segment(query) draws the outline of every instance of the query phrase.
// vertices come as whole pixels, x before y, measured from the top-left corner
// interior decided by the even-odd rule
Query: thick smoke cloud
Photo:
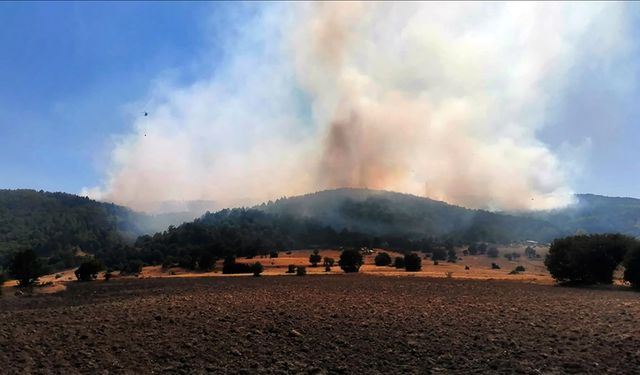
[[[162,83],[148,97],[149,117],[135,120],[133,133],[123,137],[115,145],[103,186],[85,190],[86,194],[147,210],[157,209],[159,202],[170,200],[215,200],[220,206],[255,203],[276,197],[338,187],[365,187],[413,193],[471,207],[498,209],[547,209],[571,202],[570,171],[576,160],[561,159],[555,151],[538,139],[538,132],[557,111],[571,76],[588,64],[612,64],[625,47],[627,35],[623,4],[514,4],[504,3],[486,4],[452,3],[400,4],[326,3],[263,7],[224,41],[225,57],[209,77],[186,87]]]

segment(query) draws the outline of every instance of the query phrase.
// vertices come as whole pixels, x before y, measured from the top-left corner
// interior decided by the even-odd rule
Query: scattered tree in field
[[[632,287],[636,288],[640,288],[640,246],[635,246],[626,253],[624,260],[624,265],[625,269],[624,274],[624,280],[630,283]]]
[[[465,270],[470,270],[470,267],[467,265],[465,265]]]
[[[525,267],[521,265],[517,265],[519,266],[515,267],[514,271],[519,272],[525,272]]]
[[[346,273],[353,273],[358,272],[360,268],[363,263],[363,257],[359,250],[353,249],[347,249],[342,252],[340,257],[339,264],[342,270]]]
[[[491,269],[500,269],[501,267],[496,263],[492,263],[491,265]]]
[[[590,284],[602,283],[610,285],[613,281],[613,272],[624,259],[627,252],[640,245],[639,241],[631,237],[619,234],[595,234],[593,235],[577,235],[554,240],[544,261],[545,265],[555,280],[561,283]]]
[[[252,265],[253,276],[256,277],[261,276],[259,275],[263,272],[264,268],[260,262],[257,262]]]
[[[200,255],[198,262],[198,268],[203,271],[207,272],[212,270],[215,268],[216,260],[209,252],[205,252]]]
[[[441,248],[434,248],[432,254],[431,259],[435,261],[444,260],[448,259],[447,258],[447,252],[445,249]]]
[[[78,269],[76,269],[74,273],[78,281],[91,281],[97,279],[97,274],[104,269],[104,265],[99,260],[95,259],[90,260],[82,263]]]
[[[329,257],[324,257],[324,261],[323,263],[325,267],[325,272],[329,272],[331,271],[331,267],[334,265],[335,261],[333,258]]]
[[[317,267],[318,263],[319,263],[322,261],[322,257],[317,249],[315,249],[309,258],[309,262],[311,263],[312,267]]]
[[[306,267],[304,266],[298,266],[296,270],[296,276],[305,276],[306,274]]]
[[[235,256],[229,256],[224,260],[223,267],[223,271],[222,269],[223,274],[236,274],[249,273],[253,273],[253,265],[248,264],[244,263],[237,263]]]
[[[143,263],[141,260],[134,259],[127,262],[127,263],[120,271],[121,275],[136,275],[142,273]]]
[[[279,254],[278,251],[272,251],[269,253],[269,257],[272,258],[278,258]]]
[[[46,272],[40,260],[32,249],[26,249],[28,250],[18,251],[12,256],[9,263],[9,272],[12,277],[18,280],[18,285],[22,287],[30,286],[37,282],[38,278]]]
[[[289,264],[288,266],[288,270],[285,272],[288,273],[292,274],[296,272],[296,270],[297,266],[294,264]]]
[[[405,270],[411,272],[416,272],[421,270],[421,260],[420,256],[414,253],[409,253],[404,256]]]
[[[524,253],[527,258],[532,259],[536,258],[537,257],[537,253],[535,249],[529,246],[525,249]]]
[[[447,262],[453,263],[457,263],[456,262],[458,258],[456,253],[455,248],[451,247],[452,248],[448,249],[447,256]]]
[[[395,257],[394,262],[394,266],[396,269],[400,269],[405,268],[405,261],[404,257],[403,257],[397,256],[399,257]]]
[[[392,260],[388,253],[384,252],[379,252],[374,259],[374,262],[376,266],[387,266],[391,264]]]
[[[487,256],[490,258],[497,258],[499,255],[499,251],[497,247],[493,246],[489,248],[488,248],[486,252]]]

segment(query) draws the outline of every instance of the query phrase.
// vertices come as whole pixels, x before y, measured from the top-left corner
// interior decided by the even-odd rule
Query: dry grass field
[[[437,266],[430,259],[423,259],[421,272],[407,272],[403,269],[399,270],[392,267],[377,267],[374,263],[375,256],[379,250],[370,255],[364,256],[365,263],[359,271],[363,273],[390,276],[436,277],[441,278],[493,280],[507,280],[548,284],[553,282],[543,263],[542,259],[530,260],[523,256],[511,262],[502,256],[502,254],[514,252],[523,254],[524,247],[519,246],[515,247],[500,247],[501,257],[491,259],[485,255],[471,256],[461,256],[462,260],[455,263],[448,263],[441,260]],[[306,266],[308,275],[328,275],[323,266],[311,267],[309,261],[311,250],[292,251],[290,255],[282,251],[277,258],[257,257],[252,259],[238,258],[236,262],[249,263],[260,262],[264,267],[263,275],[269,276],[278,275],[285,275],[289,264],[293,264],[297,266]],[[162,270],[160,266],[146,267],[140,277],[186,277],[223,276],[220,271],[222,266],[218,261],[217,271],[206,273],[197,273],[175,268],[170,271]],[[320,256],[332,258],[337,262],[329,274],[342,273],[337,263],[340,256],[340,251],[333,249],[320,250]],[[525,267],[525,272],[513,275],[509,274],[518,265]],[[498,271],[491,269],[491,262],[497,263],[501,267]],[[403,255],[392,251],[387,251],[392,258]],[[541,253],[545,254],[547,249],[543,248]],[[462,249],[458,249],[458,255],[462,254]],[[465,270],[465,266],[469,266],[469,270]]]
[[[384,277],[368,274],[336,274],[326,276],[155,278],[143,279],[121,278],[108,282],[70,283],[62,293],[22,297],[5,294],[0,300],[0,366],[3,374],[330,374],[446,374],[494,373],[551,374],[578,373],[603,374],[637,373],[640,366],[640,300],[636,293],[611,290],[575,289],[525,283],[417,277]]]

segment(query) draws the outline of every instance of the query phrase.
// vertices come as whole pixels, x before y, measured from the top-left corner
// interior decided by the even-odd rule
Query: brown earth
[[[65,292],[21,298],[7,293],[0,300],[0,372],[4,374],[107,374],[302,373],[306,374],[339,373],[376,374],[401,373],[520,373],[527,374],[594,373],[637,373],[640,368],[640,295],[634,292],[614,290],[574,289],[535,284],[417,277],[334,274],[329,276],[232,277],[121,279],[108,282],[68,283]]]

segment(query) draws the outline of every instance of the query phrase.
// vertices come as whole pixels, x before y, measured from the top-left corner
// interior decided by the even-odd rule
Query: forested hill
[[[87,198],[65,193],[53,193],[30,190],[0,190],[0,256],[19,249],[31,248],[44,257],[70,252],[74,253],[78,251],[92,253],[111,248],[128,240],[132,242],[139,235],[144,233],[145,229],[137,225],[139,215],[127,208],[113,204],[97,202]]]
[[[363,189],[348,189],[328,190],[302,196],[281,199],[263,204],[256,208],[272,214],[311,218],[338,230],[344,229],[381,236],[401,236],[409,238],[450,238],[461,241],[475,241],[506,242],[529,239],[543,241],[548,241],[563,232],[558,226],[539,217],[512,215],[465,208],[426,198],[400,193]]]

